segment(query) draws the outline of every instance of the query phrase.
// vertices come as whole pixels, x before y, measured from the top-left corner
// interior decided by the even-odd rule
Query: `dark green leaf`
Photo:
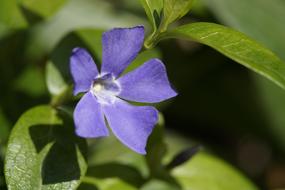
[[[162,161],[164,157],[166,154],[166,150],[167,148],[165,143],[164,134],[164,119],[162,114],[159,114],[159,119],[158,123],[153,130],[148,140],[147,147],[147,151],[146,160],[150,173],[151,176],[156,177],[163,175],[166,171],[163,165]]]
[[[194,146],[190,148],[188,148],[180,152],[176,155],[175,156],[171,161],[171,162],[167,164],[166,168],[169,170],[170,170],[178,166],[183,164],[188,161],[201,150],[202,147],[199,145],[195,145],[197,146]]]
[[[281,147],[284,151],[285,149],[285,137],[284,139],[285,131],[285,119],[284,115],[285,111],[285,92],[271,83],[258,76],[254,77],[256,83],[259,96],[262,101],[262,108],[264,108],[264,113],[266,114],[266,118],[270,120],[269,126],[268,126],[273,135],[274,139],[277,143],[278,147]]]
[[[250,38],[243,34],[239,32],[229,28],[219,25],[211,23],[193,23],[195,24],[190,24],[179,27],[168,33],[163,37],[174,37],[183,38],[196,41],[209,46],[215,49],[239,63],[256,72],[264,76],[272,81],[284,89],[285,89],[285,64],[272,52]]]
[[[2,109],[0,107],[0,144],[4,141],[6,141],[9,134],[10,123],[6,117],[6,115],[4,114]]]
[[[125,73],[129,72],[135,69],[140,66],[147,61],[151,59],[156,58],[161,59],[162,57],[161,53],[158,48],[154,48],[152,49],[146,50],[141,52],[135,59],[126,69],[124,72]]]
[[[29,190],[34,189],[38,190],[43,189],[76,189],[85,173],[86,169],[86,162],[84,157],[86,145],[84,141],[74,136],[72,125],[64,117],[60,117],[58,112],[49,106],[40,106],[27,111],[18,121],[12,131],[9,139],[5,161],[5,173],[7,184],[9,189]]]
[[[147,16],[152,26],[154,32],[155,31],[156,31],[160,24],[161,20],[162,13],[163,9],[163,0],[141,0],[141,2],[145,10]]]

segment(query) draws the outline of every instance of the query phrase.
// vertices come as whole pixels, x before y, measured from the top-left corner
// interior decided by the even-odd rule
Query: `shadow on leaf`
[[[136,187],[140,187],[145,181],[145,180],[139,171],[135,168],[128,165],[122,164],[123,163],[109,162],[111,163],[107,163],[98,165],[88,168],[87,175],[90,176],[101,179],[108,178],[116,177],[129,184]]]
[[[84,140],[79,138],[74,135],[73,130],[69,129],[69,127],[62,125],[37,125],[29,128],[30,135],[35,147],[38,154],[44,154],[42,165],[42,178],[43,184],[53,184],[75,180],[80,179],[81,173],[78,156],[77,149],[83,154],[81,155],[86,155],[86,145]]]
[[[41,16],[27,8],[23,5],[20,5],[19,7],[23,15],[28,23],[32,25],[36,24],[44,20],[43,19]]]

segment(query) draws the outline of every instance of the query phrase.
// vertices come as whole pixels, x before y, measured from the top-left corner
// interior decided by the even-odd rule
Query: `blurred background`
[[[169,134],[178,134],[181,138],[201,144],[215,154],[238,168],[262,189],[285,189],[285,92],[272,83],[234,62],[212,49],[197,43],[188,42],[180,40],[169,40],[161,42],[155,49],[146,52],[135,61],[137,65],[152,57],[159,57],[163,60],[167,67],[170,80],[179,93],[179,96],[168,102],[162,104],[158,106],[164,115],[166,128]],[[143,24],[150,29],[144,11],[138,0],[59,0],[55,1],[37,0],[0,0],[0,147],[1,169],[0,186],[4,188],[3,167],[3,158],[10,130],[22,113],[33,106],[49,103],[50,97],[45,80],[45,73],[46,63],[51,62],[57,67],[67,82],[71,82],[68,67],[68,59],[72,48],[76,46],[86,47],[95,56],[95,61],[99,63],[101,52],[101,35],[103,31],[115,27],[133,26],[139,24]],[[270,49],[285,61],[285,0],[196,0],[192,11],[177,23],[172,26],[199,21],[220,23],[236,29],[248,35]]]

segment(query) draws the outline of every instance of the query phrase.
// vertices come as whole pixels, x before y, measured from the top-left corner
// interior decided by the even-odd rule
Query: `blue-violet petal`
[[[132,28],[116,28],[111,30],[104,33],[102,39],[103,50],[102,61],[102,66],[101,73],[104,74],[109,73],[113,74],[113,76],[117,78],[125,69],[135,58],[142,47],[144,39],[144,26],[137,26]]]
[[[104,105],[103,110],[108,122],[110,127],[117,138],[124,144],[131,149],[141,154],[146,154],[145,149],[148,137],[151,133],[155,124],[157,123],[158,118],[158,114],[157,110],[153,107],[149,106],[134,106],[118,98],[117,98],[114,104]]]
[[[76,130],[76,134],[79,136],[87,138],[93,138],[107,136],[109,135],[109,133],[105,123],[103,112],[101,106],[97,101],[97,100],[91,92],[89,92],[84,95],[76,106],[75,110],[74,111],[74,119]]]
[[[90,88],[92,84],[93,79],[98,75],[98,70],[95,64],[95,63],[90,55],[85,49],[81,48],[74,48],[72,52],[72,54],[70,58],[70,69],[74,83],[74,92],[73,90],[74,95],[75,95],[81,92],[87,92]]]
[[[160,102],[164,100],[168,99],[177,95],[177,93],[172,89],[167,76],[166,69],[162,62],[158,59],[151,59],[136,69],[119,78],[118,81],[121,87],[121,91],[118,96],[124,99],[132,101],[140,102],[153,103]]]

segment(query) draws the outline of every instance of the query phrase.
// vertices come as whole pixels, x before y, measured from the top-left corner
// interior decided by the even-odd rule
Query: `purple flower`
[[[118,28],[105,32],[102,39],[103,47],[103,54],[101,71],[100,74],[92,58],[88,52],[81,48],[74,48],[70,60],[70,68],[74,83],[74,95],[82,92],[86,92],[75,108],[74,115],[74,119],[77,135],[86,138],[92,138],[108,136],[109,132],[106,126],[104,115],[110,127],[115,136],[124,144],[131,149],[141,154],[146,154],[145,148],[147,139],[158,119],[158,112],[154,107],[148,106],[134,106],[125,101],[126,100],[137,102],[150,103],[155,103],[168,99],[177,95],[177,94],[170,86],[167,76],[165,67],[161,61],[157,59],[151,59],[133,71],[121,76],[120,75],[125,69],[135,58],[143,45],[144,37],[144,26],[137,26],[133,28]]]

